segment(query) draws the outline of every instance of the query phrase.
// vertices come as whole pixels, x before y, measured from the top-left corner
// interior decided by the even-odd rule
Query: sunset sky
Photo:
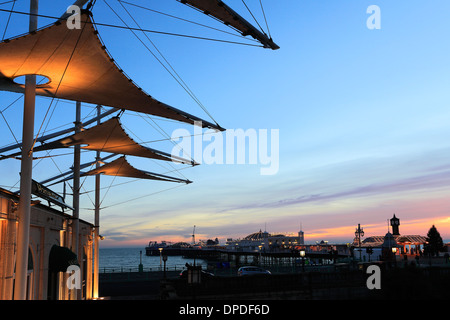
[[[259,153],[256,164],[203,164],[195,167],[127,157],[137,168],[191,180],[189,185],[108,177],[102,177],[102,204],[100,234],[105,235],[102,247],[145,246],[150,240],[189,241],[195,224],[196,239],[241,238],[260,229],[275,233],[297,233],[302,227],[307,244],[322,240],[341,243],[352,241],[358,223],[364,228],[365,236],[384,235],[388,230],[388,220],[395,214],[400,220],[400,233],[425,235],[433,224],[446,242],[450,241],[450,49],[448,16],[450,5],[449,0],[340,0],[262,0],[271,36],[281,49],[275,51],[251,46],[149,33],[149,37],[206,108],[207,112],[195,102],[130,31],[106,26],[97,27],[107,49],[124,71],[147,92],[160,101],[210,121],[209,113],[223,128],[249,130],[257,133],[258,143],[267,129],[270,153],[271,129],[279,133],[278,171],[272,175],[261,175],[262,161]],[[130,5],[135,4],[232,32],[221,24],[173,0],[128,0],[124,4],[143,29],[210,37],[254,44],[246,40]],[[168,138],[181,129],[194,135],[194,127],[155,117],[144,117],[126,111],[120,120],[133,140],[170,153],[175,146]],[[75,111],[74,102],[38,97],[37,102],[35,132],[50,132],[73,126]],[[19,94],[0,92],[0,147],[21,139],[23,100]],[[54,157],[35,162],[33,178],[40,181],[68,170],[74,161],[70,149],[51,152]],[[0,187],[16,192],[18,186],[20,162],[14,159],[0,161]],[[93,223],[93,177],[83,179],[80,217]],[[98,0],[93,10],[94,22],[123,26],[122,22],[103,0]],[[41,15],[60,16],[73,1],[41,0],[39,11]],[[27,17],[13,13],[4,37],[9,38],[28,31]],[[366,22],[372,15],[366,12],[370,4],[380,7],[381,29],[368,29]],[[258,0],[245,0],[262,27],[267,30]],[[137,27],[117,0],[108,0],[109,5],[131,26]],[[241,0],[225,0],[227,4],[254,23]],[[4,32],[10,13],[0,10],[0,32]],[[13,10],[28,12],[29,0],[18,0]],[[83,105],[83,117],[88,119],[96,114],[92,105]],[[82,152],[82,162],[94,161],[95,152]],[[202,140],[202,155],[212,142],[206,133]],[[49,25],[54,19],[39,17],[39,26]],[[0,9],[10,10],[13,4],[2,2]],[[62,183],[51,187],[62,193]],[[136,32],[144,42],[149,43],[142,33]],[[224,145],[228,141],[222,133]]]

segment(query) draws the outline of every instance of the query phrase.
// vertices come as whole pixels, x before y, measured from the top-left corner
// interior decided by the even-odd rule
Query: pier
[[[290,264],[307,263],[313,262],[317,264],[330,263],[334,263],[339,260],[347,259],[351,256],[349,251],[334,250],[318,251],[308,250],[304,252],[304,256],[302,257],[299,250],[294,249],[273,251],[268,252],[264,251],[233,251],[217,248],[218,249],[196,250],[185,250],[182,254],[183,257],[194,259],[201,259],[209,261],[234,263],[236,265],[243,265],[251,263],[255,264],[270,265],[270,266]]]

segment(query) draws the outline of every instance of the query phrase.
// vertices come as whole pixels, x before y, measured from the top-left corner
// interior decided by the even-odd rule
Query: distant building
[[[250,234],[242,239],[236,239],[228,238],[225,245],[225,248],[230,251],[253,252],[261,251],[264,252],[268,252],[292,248],[304,244],[304,234],[301,229],[296,235],[276,234],[271,234],[266,231],[258,230],[260,231]]]
[[[394,213],[393,218],[390,219],[390,224],[392,228],[392,235],[397,236],[399,236],[400,235],[399,230],[400,220],[397,218],[396,217]]]
[[[354,256],[357,260],[361,257],[361,261],[387,260],[391,260],[394,255],[411,255],[409,256],[421,255],[423,251],[423,246],[426,242],[426,237],[419,235],[401,235],[399,229],[400,221],[395,215],[390,220],[390,224],[392,228],[392,233],[388,231],[384,236],[370,236],[361,241],[361,248],[360,248],[356,238],[353,243],[354,251]]]
[[[199,240],[197,245],[203,247],[214,247],[219,245],[219,242],[218,238],[215,238],[215,240],[210,239],[206,240]]]

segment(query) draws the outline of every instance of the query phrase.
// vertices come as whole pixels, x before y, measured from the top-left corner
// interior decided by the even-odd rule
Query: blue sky
[[[433,223],[445,239],[450,239],[450,221],[447,202],[450,182],[449,106],[450,96],[450,50],[448,17],[449,1],[321,0],[263,0],[271,35],[281,49],[276,51],[247,46],[151,34],[151,39],[219,124],[228,129],[279,129],[279,170],[276,175],[262,176],[259,165],[205,165],[189,168],[143,159],[129,158],[130,162],[142,169],[187,178],[195,182],[187,186],[103,177],[101,231],[106,237],[104,246],[144,245],[150,240],[164,239],[189,240],[195,224],[199,239],[241,237],[266,227],[268,232],[298,232],[301,224],[307,240],[351,241],[358,223],[365,227],[366,235],[379,235],[387,232],[387,220],[395,213],[401,220],[401,233],[425,235]],[[153,96],[163,102],[209,120],[208,115],[196,104],[129,31],[99,26],[100,35],[112,56],[131,78]],[[236,40],[230,36],[165,17],[131,6],[127,6],[142,28]],[[155,129],[155,122],[170,136],[174,130],[182,128],[194,132],[192,127],[156,118],[152,121],[126,112],[121,120],[132,137],[145,142],[159,140],[166,137]],[[127,1],[227,30],[219,24],[173,0]],[[20,95],[0,92],[1,110],[17,138],[21,136],[22,99],[6,110],[3,110]],[[38,181],[68,169],[72,163],[71,155],[42,160],[35,168],[33,176]],[[60,101],[57,105],[46,129],[72,125],[75,113],[74,104]],[[18,181],[19,161],[5,160],[0,163],[1,185],[11,187]],[[93,11],[95,22],[122,25],[103,0],[98,0]],[[59,16],[72,1],[60,1],[55,6],[51,0],[40,0],[40,14]],[[378,5],[381,10],[381,30],[369,30],[366,25],[369,5]],[[27,24],[20,15],[13,15],[5,37],[26,32]],[[82,218],[93,222],[92,193],[82,195]],[[36,132],[50,104],[49,98],[37,98]],[[1,146],[13,143],[15,138],[0,118]],[[252,22],[240,0],[224,1]],[[249,6],[265,28],[258,1],[246,0]],[[170,142],[162,141],[147,145],[169,152],[174,147]],[[108,1],[128,23],[133,24],[117,1]],[[18,11],[28,11],[28,1],[19,0],[14,7]],[[0,30],[4,31],[8,14],[0,12]],[[82,115],[88,118],[93,115],[93,106],[85,105]],[[93,177],[84,180],[85,191],[92,191]],[[83,153],[82,161],[91,161],[95,153]],[[52,23],[51,19],[40,18],[40,26]],[[0,5],[0,9],[11,9],[10,3]]]

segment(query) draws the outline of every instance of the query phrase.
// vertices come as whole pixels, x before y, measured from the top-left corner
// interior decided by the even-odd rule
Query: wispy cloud
[[[296,183],[291,181],[288,188],[283,188],[279,183],[267,192],[273,191],[270,198],[275,198],[274,194],[278,194],[277,199],[263,202],[250,202],[243,200],[239,205],[223,208],[220,212],[250,209],[279,209],[297,205],[310,203],[325,204],[342,199],[346,199],[398,194],[406,192],[421,191],[428,193],[445,188],[450,188],[450,173],[449,156],[443,156],[441,150],[440,159],[436,159],[437,153],[433,152],[407,159],[373,160],[356,161],[349,164],[340,164],[330,168],[316,169],[317,181],[314,181],[314,175],[310,174],[307,179],[299,179]],[[444,154],[449,154],[447,148]]]
[[[360,159],[318,167],[308,171],[289,172],[288,178],[281,175],[267,184],[261,183],[247,189],[245,184],[238,184],[234,190],[231,182],[218,193],[213,188],[196,196],[190,195],[169,203],[164,207],[141,208],[139,212],[129,213],[126,221],[121,215],[107,217],[103,226],[111,240],[135,243],[139,238],[142,244],[152,240],[165,240],[190,241],[194,223],[198,228],[198,239],[237,237],[241,237],[264,228],[267,221],[268,231],[280,231],[295,232],[299,230],[301,221],[307,229],[310,238],[314,236],[330,239],[340,237],[350,241],[356,225],[361,222],[367,226],[372,225],[374,232],[385,231],[387,220],[395,213],[400,213],[404,226],[408,220],[426,219],[418,233],[425,234],[431,220],[446,214],[445,193],[450,186],[450,161],[447,150],[439,150],[434,152],[395,157]]]
[[[267,203],[259,205],[260,207],[273,208],[278,208],[298,204],[312,202],[325,202],[337,199],[385,194],[389,194],[407,191],[420,190],[425,190],[429,191],[437,188],[450,187],[450,171],[443,172],[413,177],[385,183],[370,184],[335,193],[325,194],[316,194],[304,195],[293,198],[288,198],[280,200],[276,202]]]

